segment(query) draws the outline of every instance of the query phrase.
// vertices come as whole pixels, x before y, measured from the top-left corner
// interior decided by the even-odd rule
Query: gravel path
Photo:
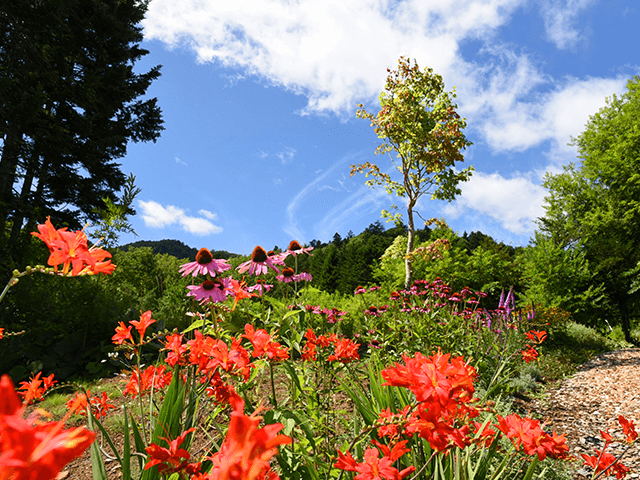
[[[577,373],[549,390],[543,399],[530,401],[525,406],[545,420],[549,430],[554,429],[560,434],[565,433],[572,454],[581,459],[580,454],[585,453],[593,455],[596,448],[601,450],[604,442],[598,432],[609,429],[614,438],[624,438],[618,420],[619,414],[632,421],[640,433],[640,349],[624,349],[598,355],[580,368]],[[624,455],[622,463],[634,470],[627,478],[640,478],[640,439]],[[575,479],[591,478],[591,474],[584,470],[581,461],[576,463]],[[623,451],[627,445],[613,444],[606,451],[615,455]]]

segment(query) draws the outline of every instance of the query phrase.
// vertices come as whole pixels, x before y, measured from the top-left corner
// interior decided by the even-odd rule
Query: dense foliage
[[[631,341],[631,322],[638,317],[640,290],[636,288],[639,269],[640,253],[638,242],[640,235],[640,90],[640,76],[628,81],[626,94],[608,99],[607,105],[591,117],[584,132],[575,139],[582,163],[565,166],[562,173],[546,176],[544,185],[549,191],[545,215],[540,221],[540,233],[536,239],[537,243],[557,251],[555,257],[566,267],[572,267],[569,276],[573,277],[567,287],[582,297],[579,304],[584,313],[597,313],[591,316],[592,323],[607,318],[621,323],[627,341]],[[560,279],[548,280],[556,271],[546,271],[550,276],[539,276],[551,290],[558,290],[552,285]]]
[[[133,67],[149,51],[139,48],[142,37],[141,23],[148,3],[140,0],[58,0],[54,1],[14,0],[2,4],[0,15],[0,223],[3,227],[0,237],[1,271],[5,273],[13,268],[11,257],[20,264],[24,259],[19,242],[28,238],[37,223],[50,215],[57,225],[80,227],[87,219],[98,220],[96,209],[103,207],[103,197],[111,197],[125,185],[125,176],[116,160],[125,156],[128,141],[156,141],[163,127],[160,110],[155,98],[142,98],[150,85],[160,75],[159,66],[142,73],[135,73]]]

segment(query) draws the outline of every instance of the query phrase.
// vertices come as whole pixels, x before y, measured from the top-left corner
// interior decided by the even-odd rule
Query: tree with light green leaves
[[[614,95],[601,110],[591,117],[584,132],[572,141],[577,146],[581,163],[567,165],[561,174],[545,176],[544,186],[549,190],[545,215],[539,222],[541,232],[562,249],[576,251],[590,267],[592,276],[588,287],[603,291],[606,297],[602,303],[601,320],[620,321],[627,341],[631,341],[631,321],[638,316],[640,293],[634,286],[637,279],[637,267],[640,257],[638,242],[640,238],[640,77],[635,77],[627,83],[627,91],[620,97]]]
[[[442,77],[429,68],[421,70],[415,62],[400,56],[397,70],[389,70],[385,88],[380,97],[380,111],[376,114],[368,113],[360,103],[357,113],[358,118],[368,119],[382,142],[376,149],[375,154],[389,154],[394,168],[400,173],[400,177],[386,173],[386,168],[368,162],[351,166],[351,175],[362,173],[371,178],[365,183],[370,187],[381,186],[390,194],[406,199],[408,237],[405,264],[405,287],[410,286],[412,275],[412,261],[410,255],[413,251],[415,235],[414,213],[420,215],[415,209],[418,201],[424,195],[430,192],[431,198],[450,201],[460,194],[459,183],[470,179],[472,167],[459,171],[455,168],[457,162],[463,162],[462,150],[471,145],[463,133],[467,122],[456,113],[455,92],[446,92]],[[383,210],[382,215],[388,220],[401,221],[402,214]],[[398,210],[394,204],[391,210]]]

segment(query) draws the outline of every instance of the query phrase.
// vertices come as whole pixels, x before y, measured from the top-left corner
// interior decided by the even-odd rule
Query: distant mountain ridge
[[[155,254],[168,254],[180,259],[185,259],[194,260],[197,253],[198,249],[189,246],[178,240],[170,239],[165,239],[158,241],[149,241],[143,240],[134,242],[118,247],[118,250],[127,251],[131,248],[150,247]],[[240,255],[228,252],[223,250],[221,251],[210,249],[213,257],[226,259]]]

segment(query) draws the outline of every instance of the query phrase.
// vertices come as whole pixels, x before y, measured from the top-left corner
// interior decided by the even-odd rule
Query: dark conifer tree
[[[0,253],[3,259],[19,254],[17,244],[25,221],[29,230],[50,215],[55,225],[79,228],[87,220],[97,220],[94,209],[103,206],[102,197],[115,198],[115,194],[124,184],[126,177],[117,161],[124,156],[129,141],[155,141],[163,128],[160,110],[155,99],[142,99],[151,83],[161,74],[157,66],[144,73],[134,73],[134,64],[149,52],[139,47],[142,37],[141,23],[147,8],[145,0],[12,0],[3,2],[0,11],[0,223]]]

